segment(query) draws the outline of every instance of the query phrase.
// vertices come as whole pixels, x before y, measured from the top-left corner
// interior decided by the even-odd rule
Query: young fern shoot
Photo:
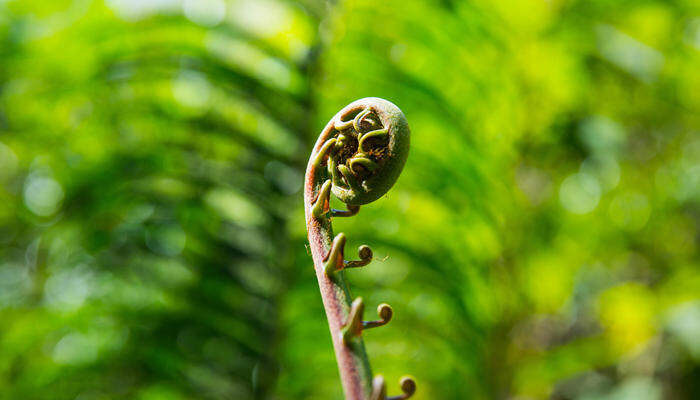
[[[346,236],[342,233],[333,236],[332,217],[352,217],[359,212],[360,206],[376,200],[385,194],[398,179],[408,156],[410,137],[410,131],[404,115],[399,108],[389,101],[379,98],[364,98],[349,104],[332,118],[321,133],[315,145],[306,170],[304,196],[307,229],[311,252],[322,298],[328,321],[346,400],[387,400],[408,399],[415,391],[415,382],[409,377],[402,378],[400,385],[404,394],[387,398],[384,378],[380,375],[373,377],[361,335],[364,330],[388,324],[394,313],[388,304],[380,304],[377,309],[379,320],[363,321],[364,305],[361,297],[352,300],[344,275],[345,269],[362,267],[372,262],[373,252],[366,244],[358,248],[359,260],[347,261],[345,255]],[[330,209],[330,193],[346,204],[347,210]]]

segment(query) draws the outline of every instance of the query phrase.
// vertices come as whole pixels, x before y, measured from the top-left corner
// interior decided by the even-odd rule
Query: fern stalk
[[[344,275],[345,269],[363,267],[372,260],[372,250],[366,245],[358,249],[360,260],[348,261],[344,258],[345,234],[333,235],[332,217],[352,217],[359,212],[360,206],[378,199],[390,189],[398,178],[408,156],[410,131],[403,113],[392,103],[379,98],[364,98],[351,103],[332,118],[321,133],[314,147],[306,170],[304,192],[306,223],[311,252],[322,298],[327,317],[346,400],[374,400],[407,399],[415,392],[415,382],[407,376],[401,379],[402,396],[386,397],[386,386],[381,374],[373,378],[369,361],[361,335],[364,330],[384,325],[392,319],[393,311],[389,305],[381,304],[378,308],[379,320],[363,322],[364,304],[362,298],[352,300]],[[347,205],[347,210],[330,209],[331,192]]]

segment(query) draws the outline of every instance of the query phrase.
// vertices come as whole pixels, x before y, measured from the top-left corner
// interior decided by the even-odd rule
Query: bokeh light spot
[[[185,0],[183,6],[183,10],[186,17],[197,24],[207,27],[214,27],[224,20],[226,13],[226,5],[223,0]]]
[[[35,176],[30,176],[25,184],[24,191],[24,198],[26,207],[35,214],[41,216],[49,216],[55,213],[60,207],[64,198],[64,192],[60,184],[55,180],[49,177]]]
[[[561,205],[568,211],[575,214],[585,214],[594,210],[597,206],[600,200],[601,194],[600,186],[596,178],[586,173],[577,173],[569,176],[561,184],[559,193]]]
[[[204,108],[209,102],[211,90],[211,86],[205,76],[199,73],[192,71],[184,71],[174,80],[172,88],[175,99],[181,104],[186,107],[197,109]]]
[[[80,365],[87,364],[96,360],[98,353],[98,344],[94,339],[83,334],[74,332],[66,335],[54,346],[52,357],[57,364],[74,365]]]
[[[60,271],[50,276],[45,283],[45,300],[49,307],[53,308],[60,311],[71,311],[76,310],[81,307],[89,295],[90,291],[91,277],[86,267],[79,266],[73,269]]]

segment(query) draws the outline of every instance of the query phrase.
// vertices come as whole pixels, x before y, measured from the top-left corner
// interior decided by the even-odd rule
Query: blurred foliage
[[[700,264],[698,255],[700,198],[700,5],[690,1],[387,1],[350,0],[334,4],[263,0],[182,0],[38,1],[0,0],[0,363],[0,399],[340,399],[336,364],[306,242],[300,187],[306,160],[320,129],[339,108],[360,97],[381,96],[401,106],[413,130],[411,156],[396,188],[351,219],[335,221],[336,229],[349,235],[349,248],[371,244],[379,260],[348,275],[355,295],[362,295],[369,307],[386,300],[396,311],[392,324],[364,335],[374,371],[387,376],[390,394],[398,391],[398,377],[410,372],[418,381],[417,399],[688,399],[700,397]]]

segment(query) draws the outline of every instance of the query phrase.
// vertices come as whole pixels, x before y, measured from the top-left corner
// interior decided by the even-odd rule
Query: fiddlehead
[[[327,168],[333,184],[332,193],[347,205],[356,206],[372,202],[384,195],[393,185],[400,174],[407,159],[410,137],[410,132],[404,115],[396,106],[386,100],[371,98],[356,101],[339,112],[332,121],[333,127],[332,135],[323,146],[329,146]]]
[[[378,98],[364,98],[351,103],[334,116],[322,131],[311,155],[306,171],[304,196],[308,237],[317,277],[329,324],[346,398],[352,400],[387,399],[382,377],[373,380],[362,338],[362,331],[388,324],[394,313],[388,304],[380,304],[377,310],[379,320],[363,321],[364,303],[360,296],[350,304],[350,293],[344,278],[344,269],[367,266],[371,261],[374,253],[364,244],[358,250],[359,260],[345,261],[346,236],[342,233],[333,236],[331,221],[333,217],[351,217],[359,212],[360,206],[382,197],[396,182],[406,161],[409,149],[410,133],[404,114],[392,103]],[[402,383],[404,395],[396,398],[408,398],[415,390],[415,383],[411,380]],[[346,204],[347,210],[330,209],[330,193]]]

